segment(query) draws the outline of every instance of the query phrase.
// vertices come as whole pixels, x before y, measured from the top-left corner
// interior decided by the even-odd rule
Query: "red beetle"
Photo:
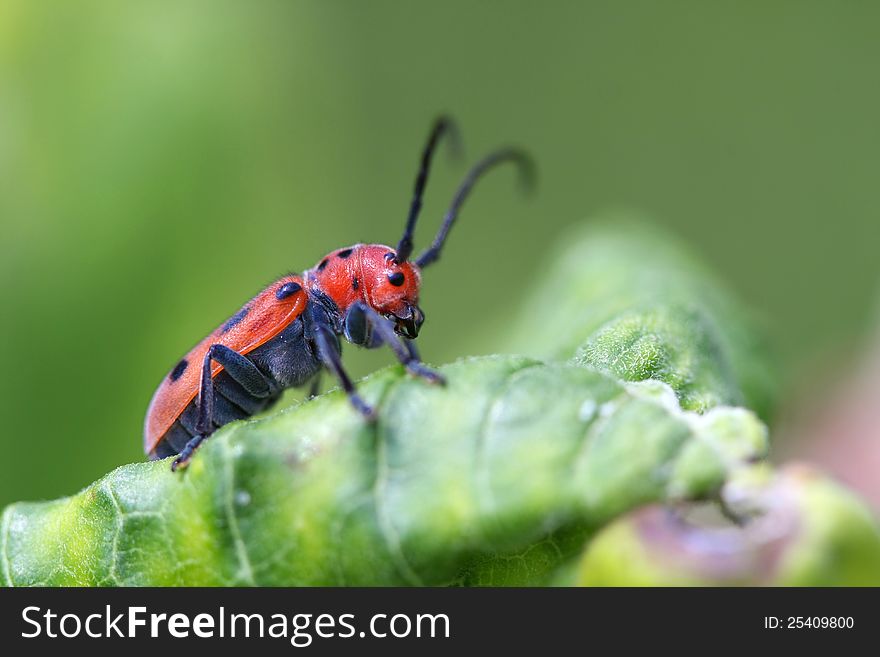
[[[434,150],[442,134],[456,133],[450,120],[441,117],[434,125],[423,153],[405,230],[396,249],[378,244],[359,244],[329,253],[314,268],[284,277],[267,287],[181,359],[160,384],[150,403],[145,420],[144,447],[151,460],[176,455],[171,470],[186,466],[200,444],[218,427],[264,410],[278,399],[285,388],[298,387],[313,379],[312,394],[317,393],[318,375],[324,367],[336,377],[355,408],[370,421],[376,416],[373,408],[363,401],[341,363],[339,336],[367,349],[387,344],[409,372],[435,384],[444,382],[440,375],[422,364],[413,343],[425,318],[418,305],[421,270],[438,259],[446,239],[462,205],[478,177],[497,164],[510,160],[518,164],[528,182],[533,170],[528,156],[512,147],[491,153],[472,168],[458,189],[433,243],[412,262],[412,238]]]

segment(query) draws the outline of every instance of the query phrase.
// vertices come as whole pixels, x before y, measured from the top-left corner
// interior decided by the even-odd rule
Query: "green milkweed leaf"
[[[449,384],[443,388],[406,377],[397,367],[382,371],[360,384],[364,396],[381,410],[379,423],[367,426],[339,392],[266,418],[230,425],[210,439],[183,477],[170,473],[167,461],[123,466],[71,498],[45,503],[20,503],[6,509],[2,522],[3,577],[9,585],[166,585],[471,584],[538,583],[579,548],[588,532],[620,513],[646,502],[710,494],[721,486],[730,467],[765,452],[763,426],[751,413],[737,409],[716,409],[714,417],[682,412],[647,386],[626,386],[598,372],[568,364],[546,364],[519,357],[487,357],[462,361],[443,368]],[[736,441],[719,440],[717,426],[733,422]]]

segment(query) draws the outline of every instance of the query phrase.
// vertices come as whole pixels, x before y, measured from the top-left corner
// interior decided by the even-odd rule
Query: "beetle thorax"
[[[361,301],[383,315],[406,316],[409,307],[417,307],[420,284],[420,272],[417,266],[410,262],[398,263],[393,247],[377,244],[359,244],[331,252],[306,274],[307,281],[332,299],[343,313],[356,301]]]

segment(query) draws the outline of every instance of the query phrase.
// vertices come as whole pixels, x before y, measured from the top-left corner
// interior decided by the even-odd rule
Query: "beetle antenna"
[[[516,148],[504,148],[488,155],[471,169],[459,187],[445,216],[441,227],[431,245],[417,257],[415,262],[418,267],[423,268],[439,259],[441,250],[462,206],[478,179],[494,167],[505,162],[510,161],[518,166],[523,187],[529,192],[534,186],[536,177],[534,162],[526,152]]]
[[[420,168],[416,179],[413,196],[404,233],[397,246],[396,252],[397,260],[402,263],[408,259],[413,249],[413,235],[418,216],[422,206],[422,198],[434,152],[439,141],[444,133],[449,133],[454,155],[460,151],[460,138],[454,122],[448,116],[441,116],[435,121],[422,154]]]

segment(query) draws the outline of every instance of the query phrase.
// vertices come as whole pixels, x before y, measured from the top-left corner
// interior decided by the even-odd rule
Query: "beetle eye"
[[[398,287],[404,284],[405,278],[403,273],[399,272],[395,272],[395,273],[388,275],[388,279],[391,284]]]

